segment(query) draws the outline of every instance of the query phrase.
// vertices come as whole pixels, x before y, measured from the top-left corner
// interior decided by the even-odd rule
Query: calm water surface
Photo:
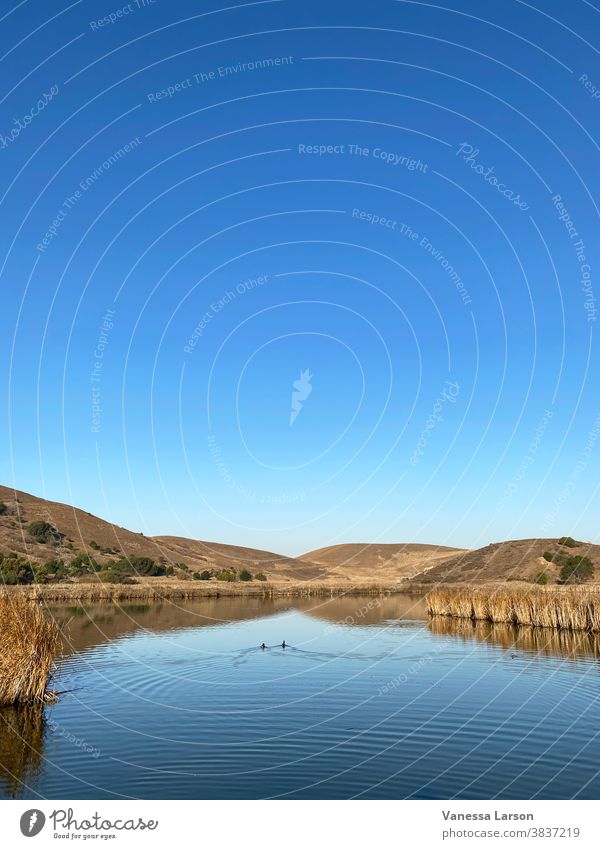
[[[57,703],[43,710],[0,710],[0,795],[29,798],[547,798],[600,798],[600,651],[596,638],[439,621],[428,624],[422,601],[408,596],[335,600],[203,600],[194,602],[56,609],[57,617],[69,620],[70,644],[52,686],[62,693]],[[257,648],[263,641],[272,647],[285,639],[291,647]]]

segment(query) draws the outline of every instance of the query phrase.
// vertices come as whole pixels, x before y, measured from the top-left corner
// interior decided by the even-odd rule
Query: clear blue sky
[[[230,6],[213,2],[11,2],[0,11],[0,157],[2,332],[2,483],[66,502],[147,534],[170,533],[295,553],[343,541],[416,541],[475,547],[504,538],[569,534],[599,542],[600,403],[595,298],[600,292],[598,233],[600,82],[600,12],[587,2],[481,3],[452,0],[448,6],[414,2],[261,2]]]

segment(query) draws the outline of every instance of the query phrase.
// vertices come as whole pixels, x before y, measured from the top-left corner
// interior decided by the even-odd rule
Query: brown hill
[[[415,581],[479,583],[513,580],[522,580],[531,581],[541,570],[546,573],[550,582],[554,582],[559,576],[560,567],[555,563],[547,561],[543,556],[545,552],[567,556],[585,556],[590,558],[596,566],[600,565],[600,546],[578,541],[575,547],[560,544],[556,538],[540,538],[509,541],[494,543],[479,549],[462,553],[436,565],[432,568],[415,576]]]
[[[164,559],[169,564],[184,563],[193,571],[208,569],[247,568],[252,572],[261,571],[271,580],[311,580],[327,577],[326,570],[319,566],[270,552],[241,547],[168,536],[147,537],[101,519],[75,507],[39,498],[23,492],[0,486],[0,501],[6,505],[6,512],[0,515],[0,553],[15,552],[39,563],[55,558],[68,560],[80,552],[91,554],[95,559],[104,564],[123,556],[146,556],[158,560]],[[44,543],[37,542],[28,530],[32,522],[47,522],[60,533],[56,540]]]
[[[424,574],[435,566],[444,563],[465,551],[461,549],[423,544],[381,544],[353,543],[336,545],[312,551],[302,555],[301,559],[326,567],[331,575],[347,580],[360,581],[393,582],[399,579],[409,579],[418,574]]]

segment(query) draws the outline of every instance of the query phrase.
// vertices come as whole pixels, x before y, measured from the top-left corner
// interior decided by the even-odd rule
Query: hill
[[[299,558],[325,567],[331,576],[336,576],[341,579],[359,581],[393,582],[402,579],[412,579],[418,574],[423,575],[435,566],[442,564],[465,551],[461,549],[423,544],[383,544],[354,543],[336,545],[312,551]]]
[[[590,558],[596,566],[600,566],[600,546],[575,540],[575,545],[563,545],[555,538],[535,538],[494,543],[482,548],[462,553],[421,572],[415,576],[415,581],[450,583],[472,583],[476,584],[512,580],[523,580],[530,581],[543,570],[548,577],[549,582],[554,583],[559,576],[560,564],[545,559],[544,554],[566,557],[573,556],[585,556]],[[595,578],[600,579],[600,573]]]
[[[319,566],[271,552],[230,545],[169,536],[147,537],[106,521],[72,506],[39,498],[27,493],[0,486],[0,500],[7,508],[0,516],[0,553],[14,552],[40,563],[54,558],[69,560],[79,553],[91,554],[103,566],[122,557],[147,557],[169,564],[183,563],[192,571],[248,568],[252,572],[262,571],[271,580],[312,580],[326,577],[326,570]],[[44,543],[35,539],[28,529],[33,522],[47,522],[58,532],[56,537]]]

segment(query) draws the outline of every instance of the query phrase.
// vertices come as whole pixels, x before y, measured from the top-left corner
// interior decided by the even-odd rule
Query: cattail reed
[[[600,632],[600,593],[586,588],[561,588],[511,589],[492,587],[489,588],[463,589],[446,588],[431,591],[426,597],[429,616],[442,616],[483,621],[578,631]]]
[[[60,642],[59,630],[55,621],[45,614],[41,605],[18,594],[0,596],[0,707],[20,703],[39,703],[45,701],[47,697],[46,686]]]

